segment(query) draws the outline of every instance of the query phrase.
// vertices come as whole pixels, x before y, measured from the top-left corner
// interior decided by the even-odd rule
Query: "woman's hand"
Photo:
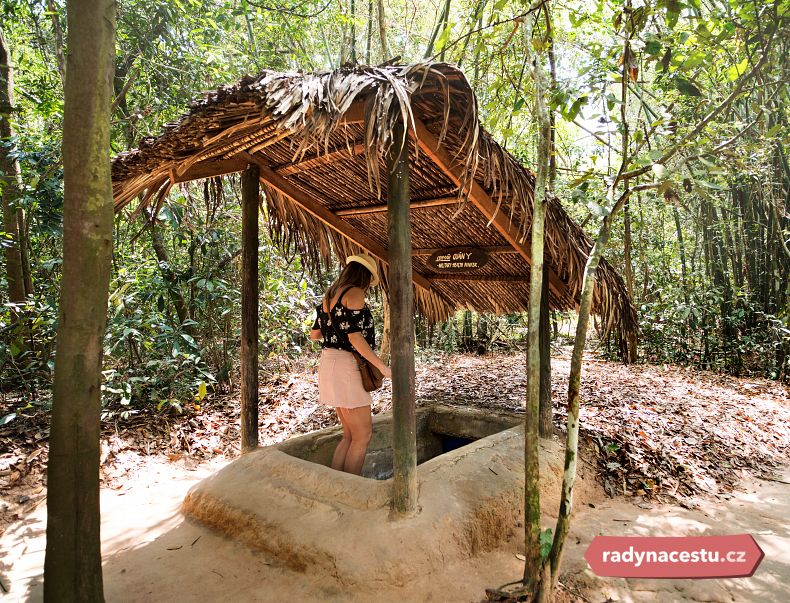
[[[365,359],[379,370],[387,378],[391,378],[391,370],[371,348],[360,332],[355,332],[348,335],[349,341],[357,352]]]

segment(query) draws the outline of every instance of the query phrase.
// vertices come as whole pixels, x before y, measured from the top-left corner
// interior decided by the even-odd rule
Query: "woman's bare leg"
[[[346,472],[359,475],[363,467],[368,445],[372,435],[372,418],[370,406],[358,407],[360,408],[343,409],[344,419],[344,429],[347,424],[351,434],[351,442],[346,454],[343,469]]]
[[[334,453],[331,464],[331,468],[339,471],[343,471],[348,451],[352,441],[352,435],[344,416],[346,409],[337,407],[335,409],[339,419],[343,427],[343,436]]]

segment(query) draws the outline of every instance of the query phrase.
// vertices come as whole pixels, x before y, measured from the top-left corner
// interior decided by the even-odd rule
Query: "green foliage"
[[[541,559],[545,561],[549,556],[552,547],[553,541],[552,528],[548,528],[541,531],[539,540],[540,544],[540,553]]]

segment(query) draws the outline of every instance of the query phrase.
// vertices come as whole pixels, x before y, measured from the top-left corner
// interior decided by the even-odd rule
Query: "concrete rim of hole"
[[[413,516],[395,518],[390,514],[391,466],[391,414],[374,416],[373,434],[362,477],[334,471],[327,465],[343,431],[338,427],[321,430],[243,455],[190,490],[182,505],[182,513],[233,539],[242,542],[295,571],[325,572],[350,585],[357,583],[399,585],[442,568],[445,564],[493,550],[510,538],[523,521],[524,485],[524,458],[523,415],[440,405],[417,409],[418,466],[417,470],[418,510]],[[545,517],[556,515],[564,465],[563,446],[555,440],[541,440],[541,499]],[[591,471],[581,462],[573,496],[577,505],[600,499],[603,495]]]

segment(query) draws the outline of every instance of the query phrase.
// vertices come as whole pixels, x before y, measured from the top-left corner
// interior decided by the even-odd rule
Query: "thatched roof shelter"
[[[530,272],[529,236],[535,176],[504,149],[478,123],[476,96],[460,69],[441,63],[421,63],[407,66],[351,67],[318,74],[264,72],[206,94],[158,137],[144,139],[138,149],[118,155],[113,161],[112,172],[116,211],[141,198],[140,205],[160,205],[171,187],[177,183],[241,172],[250,164],[258,165],[274,239],[284,247],[301,252],[313,268],[330,261],[333,251],[342,257],[363,249],[380,260],[387,288],[387,154],[393,143],[394,125],[400,120],[409,132],[411,222],[416,309],[430,321],[441,320],[461,306],[484,312],[506,313],[527,310]],[[549,267],[550,306],[555,309],[573,309],[578,303],[584,267],[592,242],[563,209],[558,199],[550,198],[546,222],[546,256]],[[604,259],[599,266],[593,305],[605,335],[611,334],[621,341],[636,328],[636,314],[621,276]],[[490,256],[487,265],[470,273],[442,273],[432,268],[427,257],[438,250],[459,246],[481,248]]]

